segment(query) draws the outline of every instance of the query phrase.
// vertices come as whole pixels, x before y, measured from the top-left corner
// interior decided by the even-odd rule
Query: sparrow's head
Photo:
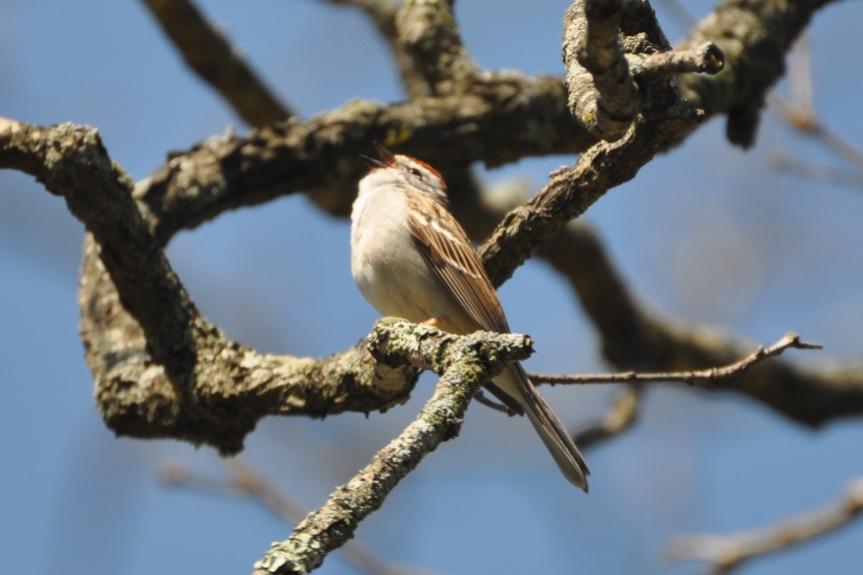
[[[441,174],[434,168],[425,162],[409,156],[400,154],[394,154],[378,143],[374,142],[378,152],[379,159],[362,156],[371,165],[370,176],[374,175],[376,180],[380,180],[380,184],[396,185],[400,188],[426,194],[432,199],[444,205],[448,203],[446,183]]]

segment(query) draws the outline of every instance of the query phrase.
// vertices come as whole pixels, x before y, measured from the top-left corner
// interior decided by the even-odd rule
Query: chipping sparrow
[[[440,173],[422,161],[403,155],[395,155],[376,143],[381,160],[366,158],[372,165],[371,171],[359,182],[359,193],[352,210],[351,244],[352,252],[351,264],[353,277],[364,297],[382,314],[435,325],[445,331],[462,335],[481,329],[505,333],[510,331],[503,309],[478,257],[464,231],[447,207],[446,185]],[[587,492],[589,471],[582,456],[563,426],[536,390],[519,363],[513,362],[487,387],[496,397],[519,414],[526,414],[567,479]]]

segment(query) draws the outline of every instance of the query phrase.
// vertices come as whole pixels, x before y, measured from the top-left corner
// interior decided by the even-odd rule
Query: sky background
[[[663,554],[672,535],[752,529],[833,500],[850,478],[863,474],[860,421],[837,422],[814,434],[738,396],[703,395],[688,389],[664,387],[651,390],[638,428],[587,455],[593,472],[589,497],[565,483],[525,420],[504,418],[479,405],[471,407],[460,437],[429,456],[357,531],[357,541],[388,561],[435,573],[693,573],[696,564],[672,565]],[[216,453],[173,441],[118,440],[99,420],[77,330],[76,286],[83,228],[57,199],[21,173],[1,172],[0,177],[0,325],[0,433],[4,457],[0,482],[0,555],[4,573],[140,575],[155,573],[246,573],[271,541],[287,537],[291,527],[247,500],[162,486],[157,477],[166,464],[177,461],[211,478],[224,476]],[[587,213],[634,292],[655,308],[691,322],[710,324],[767,344],[791,329],[825,345],[824,353],[789,352],[788,359],[813,366],[832,358],[863,367],[863,236],[861,191],[771,172],[770,157],[777,151],[824,164],[837,164],[818,144],[795,135],[771,113],[765,113],[756,148],[746,153],[725,142],[723,120],[713,120],[679,148],[647,165],[635,180],[608,193]],[[137,179],[159,167],[169,150],[183,149],[230,126],[244,129],[219,98],[187,71],[139,1],[0,0],[0,115],[40,124],[69,121],[97,126],[111,155]],[[321,215],[300,196],[230,213],[173,240],[168,255],[202,311],[233,338],[270,352],[323,356],[351,345],[367,333],[377,315],[356,291],[349,273],[348,222]],[[392,102],[403,97],[385,48],[359,14],[314,0],[203,1],[203,5],[285,100],[307,117],[360,97]],[[316,507],[412,419],[430,393],[433,380],[424,377],[410,402],[383,415],[267,419],[248,440],[246,458],[304,508]],[[593,331],[564,282],[540,262],[522,266],[499,293],[515,330],[532,334],[538,351],[527,365],[537,370],[567,372],[604,370]],[[476,1],[456,3],[462,33],[475,59],[484,67],[560,74],[560,19],[568,1]],[[846,1],[819,12],[811,29],[815,101],[823,121],[851,141],[862,142],[861,82],[846,40],[859,34],[863,3]],[[851,573],[863,539],[863,522],[807,547],[751,564],[742,574]],[[542,390],[566,422],[574,426],[601,413],[617,390],[599,387]],[[538,189],[551,171],[573,157],[533,159],[492,171],[476,167],[488,183],[521,177]],[[685,30],[660,1],[658,15],[672,41]],[[334,553],[319,572],[329,575],[356,573]],[[709,2],[686,3],[696,17],[708,12]]]

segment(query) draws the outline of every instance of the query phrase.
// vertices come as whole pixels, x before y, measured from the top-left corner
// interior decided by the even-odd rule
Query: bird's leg
[[[420,325],[437,328],[439,324],[439,318],[433,316],[428,319],[423,321]]]

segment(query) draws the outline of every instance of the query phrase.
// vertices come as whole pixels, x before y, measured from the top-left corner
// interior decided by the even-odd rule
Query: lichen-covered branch
[[[817,540],[850,524],[863,514],[863,478],[858,478],[849,483],[844,492],[835,502],[823,508],[781,522],[776,525],[759,530],[726,536],[713,536],[709,535],[680,537],[672,541],[668,554],[676,560],[696,560],[708,562],[709,566],[703,575],[726,575],[755,559],[773,554]]]
[[[665,76],[675,76],[687,73],[694,73],[717,74],[724,68],[725,56],[714,43],[708,42],[699,48],[688,50],[672,50],[647,56],[633,67],[632,73],[636,79],[641,80],[657,78]]]
[[[569,93],[568,105],[571,113],[593,133],[603,140],[613,141],[622,136],[629,127],[640,109],[639,89],[630,73],[629,65],[618,37],[623,0],[575,0],[566,12],[564,19],[563,57],[566,68],[566,80]]]
[[[477,160],[496,166],[530,155],[578,152],[595,140],[571,120],[565,108],[566,91],[559,80],[543,77],[528,79],[516,74],[500,74],[479,85],[469,94],[412,100],[390,106],[359,100],[305,122],[289,120],[244,136],[227,135],[212,138],[190,150],[172,155],[164,166],[137,185],[135,195],[157,218],[157,235],[165,240],[178,230],[193,227],[228,210],[253,205],[284,195],[315,189],[338,182],[356,181],[363,169],[358,154],[369,153],[372,139],[439,165],[466,165]],[[342,186],[343,194],[331,200],[331,213],[347,214],[354,197]]]
[[[307,515],[287,540],[274,543],[255,565],[255,574],[305,574],[319,566],[328,553],[349,541],[361,521],[381,506],[385,498],[399,482],[442,442],[454,438],[460,430],[462,419],[475,392],[510,361],[527,358],[531,352],[531,340],[525,336],[510,334],[493,334],[481,332],[468,336],[445,335],[436,330],[395,320],[383,320],[377,328],[370,339],[371,348],[380,361],[397,365],[407,361],[415,368],[433,370],[441,375],[434,393],[415,420],[397,437],[375,455],[370,463],[356,474],[350,481],[333,492],[323,506]]]
[[[425,89],[415,89],[411,96],[449,95],[465,91],[473,81],[478,71],[462,42],[452,8],[452,0],[405,0],[399,8],[396,19],[397,48],[413,60],[413,67],[426,83]]]
[[[117,165],[111,162],[94,129],[66,124],[45,128],[0,118],[0,168],[18,169],[34,176],[51,192],[64,198],[71,212],[88,228],[80,292],[82,315],[81,333],[94,379],[96,400],[106,422],[116,433],[144,437],[175,437],[214,446],[224,453],[240,450],[244,436],[253,429],[258,420],[269,414],[322,416],[347,410],[368,411],[385,408],[405,400],[417,376],[416,370],[386,367],[366,361],[366,349],[358,347],[322,360],[264,355],[231,341],[200,316],[167,261],[144,213],[131,196],[132,184]]]
[[[226,99],[239,116],[249,125],[259,127],[290,117],[292,113],[269,88],[216,26],[208,20],[192,0],[144,0],[144,3],[190,68],[195,74],[214,88],[216,92]]]
[[[698,126],[701,116],[695,111],[681,104],[669,109],[655,110],[655,115],[636,124],[636,128],[618,141],[598,143],[582,154],[574,166],[554,171],[543,188],[529,202],[510,211],[479,249],[490,278],[495,285],[499,285],[509,278],[516,268],[526,261],[541,244],[561,231],[569,221],[581,215],[611,188],[630,180],[657,153],[671,148]]]
[[[53,194],[63,197],[71,213],[82,222],[95,240],[95,248],[110,278],[120,289],[119,294],[122,305],[131,312],[147,335],[149,349],[160,361],[169,361],[177,369],[195,355],[194,331],[201,327],[199,314],[171,268],[162,251],[154,241],[146,222],[131,196],[132,183],[119,167],[111,161],[96,130],[67,123],[46,128],[0,118],[0,168],[18,169],[33,176]]]
[[[82,332],[96,383],[96,395],[104,415],[116,432],[147,436],[170,436],[210,443],[231,452],[263,413],[301,413],[322,415],[345,409],[374,409],[403,399],[412,381],[411,375],[398,373],[379,380],[355,365],[356,350],[322,363],[272,362],[232,343],[197,314],[159,249],[177,230],[197,224],[228,209],[267,200],[278,195],[349,181],[358,171],[357,153],[365,152],[372,137],[441,165],[463,165],[479,159],[494,165],[534,154],[581,151],[593,140],[568,114],[562,82],[548,78],[527,79],[518,75],[481,73],[462,95],[418,99],[389,106],[358,102],[306,122],[291,120],[241,136],[216,137],[190,151],[172,156],[162,169],[135,187],[134,201],[112,202],[128,196],[129,184],[98,145],[76,146],[82,129],[66,126],[73,139],[69,157],[60,157],[61,141],[50,154],[13,136],[23,125],[6,120],[3,129],[3,165],[57,179],[71,163],[96,158],[92,173],[88,168],[63,183],[77,190],[104,190],[112,205],[89,205],[97,238],[120,236],[131,249],[118,252],[109,266],[98,258],[111,258],[111,249],[88,240],[81,282]],[[569,219],[581,213],[610,187],[631,178],[656,152],[665,151],[696,128],[702,118],[661,84],[652,88],[634,128],[621,141],[596,145],[583,155],[575,167],[555,173],[543,191],[530,204],[509,214],[484,251],[492,277],[500,283],[537,247],[550,254],[568,244],[555,239]],[[739,346],[703,330],[683,329],[642,310],[622,287],[597,291],[582,277],[572,281],[601,332],[605,355],[621,368],[677,369],[719,364],[739,356]],[[777,362],[730,382],[728,387],[755,397],[796,420],[816,425],[840,416],[862,413],[860,372],[808,372]],[[218,386],[232,384],[253,394],[260,390],[245,378],[258,373],[265,388],[286,370],[298,378],[325,378],[335,386],[311,389],[294,384],[261,395],[273,400],[250,410],[236,409],[246,399],[224,400]],[[154,290],[129,287],[128,293],[115,289],[116,280],[148,258],[156,262],[150,272]],[[114,217],[122,209],[135,226],[99,223],[94,215]],[[334,204],[342,214],[352,199],[344,186]],[[578,265],[584,270],[603,268],[602,260],[584,259]],[[661,49],[662,41],[648,25],[648,37]],[[589,241],[571,244],[590,256]],[[170,328],[174,336],[144,337]],[[60,170],[47,170],[47,160],[59,162]],[[197,361],[219,359],[225,351],[226,364]],[[321,372],[304,373],[309,365],[321,366]],[[239,370],[231,362],[239,357],[246,365]],[[808,17],[786,20],[803,26]],[[78,192],[61,191],[68,202]],[[216,381],[214,391],[201,384]],[[163,364],[152,355],[170,357]],[[162,323],[157,314],[170,314]],[[92,197],[77,203],[81,209]]]

